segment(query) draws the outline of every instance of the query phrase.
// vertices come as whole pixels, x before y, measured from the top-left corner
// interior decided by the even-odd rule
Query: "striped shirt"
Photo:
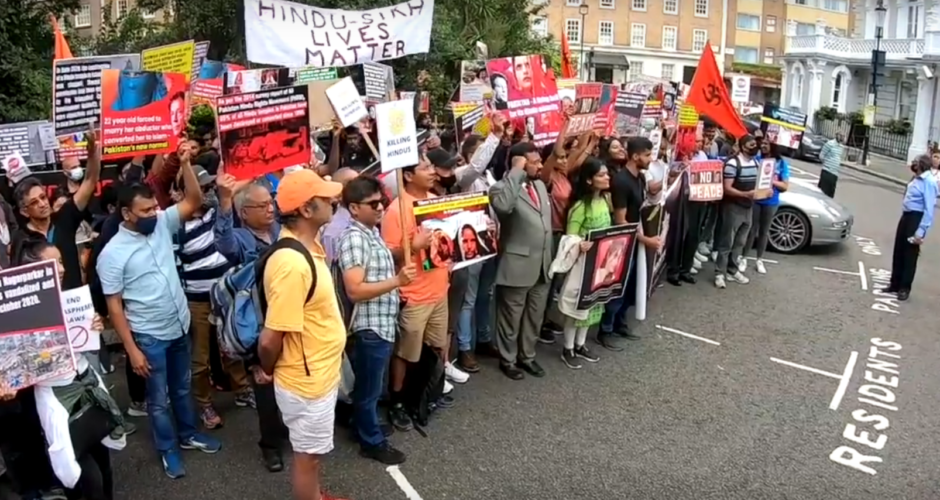
[[[200,217],[195,218],[185,223],[175,238],[178,244],[176,251],[179,272],[184,291],[189,301],[200,302],[208,302],[211,288],[233,265],[217,248],[213,229],[216,222],[217,209],[212,208]]]
[[[823,147],[819,155],[823,163],[823,169],[828,171],[838,176],[841,168],[841,162],[843,155],[843,145],[834,139],[830,139]]]

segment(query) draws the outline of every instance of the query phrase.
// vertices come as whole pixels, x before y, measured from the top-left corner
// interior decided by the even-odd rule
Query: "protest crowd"
[[[704,280],[721,289],[767,272],[762,260],[779,193],[788,189],[788,167],[777,149],[805,127],[805,115],[785,123],[769,119],[750,134],[730,102],[708,43],[692,85],[649,79],[617,85],[579,81],[568,63],[557,76],[540,54],[462,61],[464,77],[447,110],[432,110],[422,89],[396,90],[392,68],[377,61],[405,56],[401,47],[343,67],[304,68],[304,61],[257,60],[283,66],[250,69],[206,58],[203,42],[177,43],[181,59],[129,55],[55,60],[55,77],[96,68],[83,82],[97,82],[101,106],[90,115],[70,116],[70,99],[57,94],[49,133],[58,138],[55,165],[29,161],[30,151],[4,151],[6,186],[0,212],[3,335],[0,342],[0,446],[9,482],[22,498],[113,499],[112,461],[145,417],[150,435],[131,444],[154,447],[154,464],[175,480],[186,474],[184,449],[214,454],[225,447],[212,433],[225,422],[213,404],[214,392],[232,391],[236,405],[258,412],[260,458],[271,473],[285,469],[284,450],[291,450],[291,480],[296,500],[335,498],[320,489],[320,459],[334,448],[334,425],[352,428],[362,456],[391,466],[405,462],[393,432],[425,432],[437,412],[453,411],[460,390],[479,370],[497,369],[513,381],[603,367],[606,352],[625,350],[638,337],[631,328],[663,281],[679,287]],[[187,119],[195,106],[210,106],[216,124],[193,128]],[[127,396],[109,393],[107,377],[126,377]],[[554,359],[546,360],[539,343],[554,347]]]

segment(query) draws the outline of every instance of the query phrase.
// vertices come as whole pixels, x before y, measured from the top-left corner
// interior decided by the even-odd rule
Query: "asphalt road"
[[[890,268],[890,252],[901,199],[900,187],[846,172],[840,181],[836,198],[856,214],[855,236],[843,245],[796,256],[771,255],[766,277],[748,270],[753,282],[718,291],[707,280],[677,288],[667,285],[652,297],[648,319],[634,328],[643,338],[621,353],[601,352],[601,362],[576,372],[565,368],[558,358],[560,346],[539,346],[539,357],[549,376],[511,383],[490,362],[455,393],[458,405],[435,416],[427,439],[413,432],[393,436],[391,441],[409,455],[400,475],[414,489],[410,497],[384,466],[361,458],[345,432],[337,431],[337,449],[326,462],[322,476],[330,492],[354,500],[439,499],[642,499],[695,500],[935,498],[940,475],[935,462],[936,425],[940,407],[932,362],[940,357],[940,339],[933,328],[931,299],[940,295],[936,236],[928,239],[911,300],[901,305],[874,295],[878,270]],[[215,433],[225,445],[219,455],[185,454],[188,477],[174,481],[165,477],[150,447],[146,429],[134,436],[128,449],[114,455],[118,499],[161,500],[204,498],[289,499],[289,473],[269,474],[263,468],[256,445],[257,425],[252,410],[236,409],[227,395],[218,397],[226,426]],[[844,445],[871,459],[868,472],[834,461],[829,455]],[[794,176],[813,183],[819,167],[794,161]],[[868,368],[870,356],[898,365]]]

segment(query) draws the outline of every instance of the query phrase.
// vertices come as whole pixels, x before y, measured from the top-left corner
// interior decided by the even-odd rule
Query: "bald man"
[[[347,209],[341,205],[333,204],[336,209],[332,219],[329,224],[325,226],[321,234],[321,242],[325,250],[327,256],[328,262],[332,263],[336,255],[334,251],[341,234],[352,224],[352,219]],[[359,173],[353,169],[344,167],[339,169],[332,175],[331,180],[339,183],[345,185],[350,181],[358,177]]]

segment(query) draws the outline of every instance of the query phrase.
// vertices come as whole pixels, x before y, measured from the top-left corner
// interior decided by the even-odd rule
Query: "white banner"
[[[249,60],[256,63],[286,66],[343,67],[370,61],[379,61],[428,52],[433,19],[434,0],[412,0],[392,6],[363,11],[351,11],[321,8],[282,0],[244,0],[247,54]]]
[[[418,164],[419,159],[417,135],[414,113],[414,102],[406,99],[376,104],[375,108],[376,114],[375,120],[378,135],[380,159],[383,173]]]
[[[731,83],[731,95],[730,95],[732,102],[738,102],[745,103],[750,101],[750,94],[751,80],[750,76],[738,75],[734,75],[730,77]]]

